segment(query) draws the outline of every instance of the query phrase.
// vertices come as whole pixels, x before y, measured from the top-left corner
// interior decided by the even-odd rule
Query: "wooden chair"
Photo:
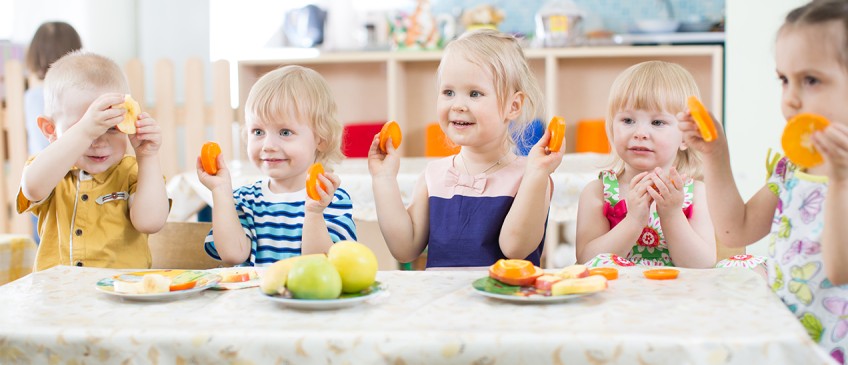
[[[148,244],[150,248],[152,257],[152,268],[157,269],[205,269],[223,267],[222,262],[213,259],[205,252],[203,243],[207,234],[211,228],[211,223],[185,222],[167,222],[163,229],[157,233],[149,236]]]

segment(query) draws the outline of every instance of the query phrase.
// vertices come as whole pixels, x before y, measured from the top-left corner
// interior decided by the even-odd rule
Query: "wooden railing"
[[[220,143],[226,160],[233,160],[233,127],[236,120],[236,110],[230,105],[230,89],[229,64],[226,60],[211,63],[211,103],[206,101],[206,87],[204,79],[204,62],[199,59],[189,59],[185,65],[185,92],[180,105],[177,100],[174,62],[165,59],[153,64],[153,93],[155,102],[149,104],[146,99],[145,66],[140,60],[135,59],[126,63],[125,70],[133,97],[140,102],[143,112],[147,112],[158,121],[162,130],[163,145],[160,151],[163,172],[168,179],[183,171],[194,170],[197,156],[204,141],[212,139]],[[4,138],[0,138],[0,209],[0,233],[30,233],[32,229],[29,216],[16,214],[14,206],[23,168],[28,155],[24,111],[25,74],[23,64],[18,61],[6,61],[5,66],[5,100],[0,109],[0,127]]]

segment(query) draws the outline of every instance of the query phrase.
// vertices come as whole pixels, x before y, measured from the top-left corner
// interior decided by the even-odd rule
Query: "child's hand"
[[[544,134],[528,153],[527,160],[526,171],[531,172],[543,172],[548,175],[552,174],[557,169],[561,163],[564,155],[565,145],[563,145],[558,152],[551,152],[548,147],[551,136],[550,130],[546,130]]]
[[[78,127],[85,128],[89,137],[93,140],[104,134],[111,128],[113,128],[123,120],[126,109],[122,107],[112,107],[124,103],[124,94],[112,93],[108,93],[100,96],[91,103],[79,122],[73,126]]]
[[[399,168],[400,153],[394,148],[393,141],[389,140],[386,144],[386,147],[389,153],[384,153],[379,147],[379,134],[374,136],[368,155],[368,166],[370,174],[374,177],[387,177],[396,178]]]
[[[723,151],[727,151],[727,144],[723,129],[711,112],[710,115],[711,118],[716,127],[717,134],[715,140],[708,142],[704,141],[698,127],[689,110],[679,113],[675,116],[679,120],[678,127],[683,133],[683,139],[687,146],[701,152],[707,158],[712,155]]]
[[[217,158],[218,172],[214,175],[210,175],[203,169],[200,157],[198,156],[196,165],[198,177],[201,183],[211,191],[215,191],[217,189],[226,189],[226,191],[233,192],[231,178],[229,170],[224,160],[223,154],[219,154]]]
[[[335,192],[340,185],[340,178],[335,174],[331,172],[326,172],[323,174],[318,175],[318,181],[319,187],[316,189],[321,199],[319,200],[315,200],[307,196],[306,201],[305,208],[307,212],[311,212],[322,213],[327,206],[329,206],[332,201]],[[326,191],[320,187],[321,184],[326,187],[327,191]]]
[[[829,167],[827,173],[830,184],[844,184],[848,183],[848,126],[838,123],[832,123],[822,131],[813,134],[812,139],[815,147],[823,156]]]
[[[652,201],[652,197],[648,194],[647,190],[654,181],[650,178],[649,172],[645,171],[635,176],[631,179],[625,200],[627,208],[627,215],[625,219],[631,217],[639,222],[646,222],[650,216],[650,208]]]
[[[648,193],[656,203],[656,207],[658,214],[662,215],[668,212],[681,211],[684,199],[684,192],[683,192],[685,177],[680,175],[674,166],[670,170],[667,178],[661,168],[657,167],[648,177],[656,188],[652,186],[647,189]]]
[[[154,119],[146,112],[140,114],[136,124],[136,134],[129,135],[130,142],[134,149],[137,156],[156,156],[161,145],[161,129],[155,119]]]

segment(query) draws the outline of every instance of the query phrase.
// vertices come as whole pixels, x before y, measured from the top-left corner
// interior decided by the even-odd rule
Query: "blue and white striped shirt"
[[[264,266],[289,257],[301,255],[306,194],[305,189],[297,192],[276,194],[269,190],[269,180],[260,180],[251,185],[242,186],[234,191],[233,195],[239,219],[246,235],[251,242],[251,251],[249,259],[243,265]],[[335,192],[332,202],[323,212],[329,234],[333,242],[345,240],[356,240],[355,226],[352,215],[352,202],[347,192],[339,187]],[[205,250],[212,257],[221,260],[214,245],[213,232],[209,231],[205,241]]]

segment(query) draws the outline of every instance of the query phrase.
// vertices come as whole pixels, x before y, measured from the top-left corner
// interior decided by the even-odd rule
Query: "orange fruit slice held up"
[[[554,116],[549,123],[547,128],[551,133],[548,147],[551,152],[559,152],[562,147],[564,140],[566,126],[563,118],[559,116]]]
[[[315,163],[310,166],[307,172],[306,188],[307,194],[311,199],[316,200],[320,200],[321,198],[319,194],[317,189],[317,185],[320,184],[321,189],[326,192],[326,186],[322,183],[319,182],[318,177],[325,172],[322,163]]]
[[[136,128],[135,123],[138,119],[138,115],[140,114],[140,107],[139,103],[132,98],[129,94],[125,95],[125,100],[123,104],[119,104],[116,106],[126,108],[127,111],[124,116],[124,120],[116,126],[118,130],[126,134],[136,134]]]
[[[654,280],[667,280],[676,279],[680,271],[676,269],[658,268],[660,269],[650,269],[643,272],[643,274],[646,278]]]
[[[716,127],[709,113],[702,103],[694,96],[690,96],[687,101],[688,108],[699,129],[701,135],[705,142],[712,142],[717,136],[717,132]]]
[[[806,113],[797,115],[789,120],[784,129],[782,137],[782,147],[787,158],[796,165],[802,168],[809,168],[820,164],[824,161],[821,155],[813,145],[811,137],[813,133],[824,129],[829,125],[829,121],[825,117],[814,114]]]
[[[489,268],[489,277],[510,285],[524,286],[533,285],[537,278],[545,273],[542,269],[533,265],[530,261],[515,259],[500,259]]]
[[[608,280],[616,280],[618,277],[618,271],[616,268],[606,267],[599,267],[595,268],[589,269],[589,274],[590,276],[594,275],[598,275],[603,276]]]
[[[217,159],[221,152],[221,147],[215,142],[209,141],[204,143],[202,147],[200,157],[201,161],[201,165],[204,171],[211,175],[216,175],[218,171]]]
[[[379,134],[379,145],[380,149],[383,153],[387,153],[387,143],[390,137],[391,138],[393,147],[397,149],[401,143],[402,137],[401,130],[397,122],[391,121],[385,124],[384,124]]]

